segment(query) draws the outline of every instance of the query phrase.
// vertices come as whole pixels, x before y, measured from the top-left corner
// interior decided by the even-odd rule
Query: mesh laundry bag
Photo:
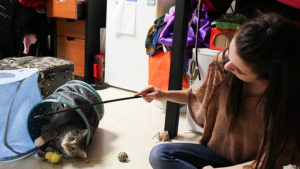
[[[27,122],[26,118],[29,114],[32,108],[37,104],[41,102],[41,96],[37,80],[38,78],[38,73],[37,69],[21,69],[17,70],[4,70],[0,71],[0,161],[5,161],[14,160],[25,157],[31,154],[36,148],[32,141],[27,129]]]
[[[43,124],[49,122],[53,118],[58,118],[59,115],[63,117],[67,113],[72,113],[71,116],[72,118],[76,119],[80,118],[88,130],[88,134],[86,140],[86,145],[88,145],[92,136],[94,132],[98,127],[99,122],[102,118],[104,113],[104,108],[102,104],[94,105],[76,109],[70,109],[72,108],[99,102],[103,102],[100,97],[93,87],[86,83],[82,81],[72,80],[61,86],[57,89],[49,96],[39,104],[34,107],[31,112],[28,118],[28,127],[29,133],[34,141],[40,134],[40,130]],[[54,114],[40,118],[34,118],[40,116],[46,113],[52,113],[65,110],[71,110],[60,113]],[[60,118],[61,120],[66,118]],[[67,120],[71,120],[73,119],[65,119]]]

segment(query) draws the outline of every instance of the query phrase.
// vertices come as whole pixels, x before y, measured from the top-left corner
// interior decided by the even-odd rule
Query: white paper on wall
[[[100,54],[105,54],[106,42],[106,28],[100,28]]]
[[[150,6],[155,6],[156,4],[156,0],[147,0],[147,5]]]
[[[136,1],[120,0],[119,0],[118,5],[117,3],[115,9],[114,7],[113,16],[113,29],[115,33],[122,34],[134,35],[136,30],[136,9],[137,3]]]

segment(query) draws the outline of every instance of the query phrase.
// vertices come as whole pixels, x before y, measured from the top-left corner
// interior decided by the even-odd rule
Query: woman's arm
[[[173,91],[162,90],[153,86],[149,86],[143,90],[139,92],[134,95],[135,96],[141,95],[145,101],[150,102],[153,100],[165,101],[165,100],[177,103],[183,104],[187,104],[187,91],[185,90],[171,90]]]
[[[207,166],[202,168],[205,169],[254,169],[255,164],[254,161],[250,161],[248,162],[247,162],[236,165],[228,167],[216,168],[211,167],[213,166]]]

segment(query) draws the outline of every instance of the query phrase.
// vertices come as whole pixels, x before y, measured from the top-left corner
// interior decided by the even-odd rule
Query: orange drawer
[[[76,0],[47,0],[47,16],[50,17],[58,17],[62,18],[77,19],[77,4]]]
[[[57,36],[57,57],[60,58],[61,58],[74,62],[74,75],[84,77],[84,73],[85,57],[84,59],[85,53],[85,40],[80,39],[76,38],[72,38],[63,36]]]
[[[68,36],[78,38],[85,39],[85,20],[73,20],[61,19],[57,19],[57,35],[66,36]]]

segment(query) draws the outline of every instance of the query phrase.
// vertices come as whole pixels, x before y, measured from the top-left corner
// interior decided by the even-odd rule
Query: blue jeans
[[[232,163],[222,158],[217,155],[212,150],[205,146],[200,144],[184,143],[167,143],[163,144],[160,144],[154,147],[151,152],[149,159],[151,166],[155,169],[201,169],[205,166],[210,165],[214,167],[225,167],[233,165]]]

